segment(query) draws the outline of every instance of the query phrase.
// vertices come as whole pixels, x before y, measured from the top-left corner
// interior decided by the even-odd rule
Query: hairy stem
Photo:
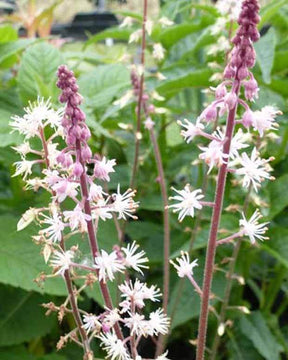
[[[138,100],[137,109],[137,123],[135,141],[135,152],[131,179],[130,184],[130,188],[134,188],[136,178],[136,174],[138,165],[139,153],[140,143],[141,121],[141,112],[143,92],[144,82],[144,71],[145,59],[146,37],[146,31],[145,27],[146,27],[147,16],[148,0],[143,0],[143,13],[142,34],[141,57],[141,61],[142,69],[143,73],[141,74]]]
[[[161,155],[155,133],[153,128],[149,131],[152,144],[158,172],[159,176],[159,181],[163,202],[164,208],[163,212],[164,234],[164,270],[163,293],[163,308],[165,313],[167,314],[168,306],[169,291],[170,273],[170,266],[169,262],[170,252],[170,225],[169,220],[168,197],[167,190],[164,173],[162,160]],[[158,339],[157,345],[156,356],[160,355],[164,351],[165,337],[160,335]]]
[[[80,178],[80,184],[82,195],[84,202],[84,209],[85,213],[91,217],[91,220],[87,221],[87,226],[88,236],[90,247],[92,253],[93,261],[95,261],[95,258],[99,252],[99,248],[96,236],[96,233],[93,224],[90,203],[88,199],[89,194],[88,190],[87,179],[87,175],[84,170]],[[105,284],[103,280],[99,281],[101,291],[105,304],[109,309],[113,309],[112,301],[109,290],[106,283]],[[85,170],[85,165],[82,159],[81,154],[81,145],[79,139],[76,142],[76,151],[78,155],[78,159]],[[117,336],[119,339],[123,340],[122,332],[118,323],[116,323],[114,328]],[[97,271],[98,276],[99,271]]]
[[[203,293],[201,305],[201,309],[199,323],[196,360],[204,360],[204,354],[206,341],[209,307],[209,303],[214,267],[217,237],[220,221],[227,175],[228,161],[219,168],[216,191],[212,218],[208,245],[206,254],[206,258],[204,278],[202,289]],[[229,155],[231,142],[233,134],[235,117],[237,109],[237,102],[233,109],[230,110],[228,114],[226,131],[225,136],[226,141],[223,147],[223,153]],[[233,84],[233,90],[238,95],[240,87],[240,82],[236,79]]]
[[[69,270],[64,271],[64,278],[68,294],[68,296],[73,315],[77,328],[81,338],[85,354],[89,354],[91,351],[89,341],[85,329],[83,329],[83,324],[79,310],[77,304],[77,299],[74,293],[73,288],[73,284],[71,279]],[[43,148],[44,152],[44,156],[47,169],[50,167],[49,159],[49,155],[47,143],[45,137],[43,128],[40,128],[40,134]],[[65,244],[63,236],[61,236],[60,246],[64,252],[65,250]],[[59,207],[60,208],[60,204],[57,204]]]

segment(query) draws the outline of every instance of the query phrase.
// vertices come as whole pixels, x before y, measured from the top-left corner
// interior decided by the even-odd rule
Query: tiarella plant
[[[109,194],[102,188],[110,179],[110,173],[114,172],[115,160],[109,160],[91,152],[88,142],[91,135],[85,121],[85,113],[79,108],[83,98],[78,92],[78,87],[74,74],[65,65],[58,68],[58,80],[57,85],[62,91],[59,100],[66,106],[55,112],[50,101],[39,98],[37,102],[29,105],[23,117],[15,116],[11,124],[12,128],[24,136],[24,143],[14,149],[21,155],[21,160],[15,163],[16,169],[15,176],[21,175],[26,183],[26,189],[37,191],[43,189],[47,191],[51,199],[45,207],[28,209],[18,223],[18,230],[22,230],[35,220],[42,229],[33,238],[36,243],[42,246],[42,255],[52,268],[52,274],[42,274],[38,280],[42,282],[49,277],[62,277],[67,289],[67,298],[63,304],[57,305],[52,302],[44,304],[48,314],[56,311],[60,322],[66,314],[72,314],[75,322],[75,328],[59,340],[57,348],[61,349],[69,340],[78,344],[83,348],[84,359],[89,360],[94,358],[91,343],[94,338],[98,338],[109,359],[142,359],[138,352],[139,343],[143,337],[155,337],[168,333],[169,319],[161,308],[157,308],[145,317],[144,308],[147,301],[158,302],[162,295],[156,286],[149,286],[135,277],[130,277],[131,270],[143,276],[143,270],[147,268],[148,259],[145,254],[134,241],[120,247],[116,239],[114,248],[109,252],[98,247],[97,230],[102,221],[113,219],[117,222],[122,219],[137,219],[135,214],[139,203],[134,201],[135,191],[130,189],[122,192],[119,184],[115,193]],[[88,313],[78,307],[78,297],[89,287],[98,282],[105,307],[103,311],[96,314]],[[125,281],[117,287],[121,298],[117,304],[113,304],[108,286],[108,282],[119,281],[122,273]],[[90,255],[82,257],[79,249],[82,245],[76,241],[78,234],[90,244]],[[38,164],[43,170],[38,172],[38,176],[33,176],[33,170]],[[165,353],[157,359],[167,359]],[[93,291],[99,291],[96,285]],[[64,148],[63,141],[67,144]]]
[[[219,239],[219,229],[227,176],[229,172],[236,177],[236,182],[249,193],[253,191],[258,192],[262,182],[267,179],[274,180],[270,173],[272,169],[269,163],[274,158],[262,159],[259,153],[260,141],[267,131],[278,129],[274,118],[281,113],[272,106],[266,106],[260,111],[253,112],[250,108],[249,101],[255,101],[258,97],[258,84],[250,70],[255,65],[256,57],[253,45],[260,37],[257,27],[259,20],[259,5],[257,0],[243,0],[242,6],[238,21],[239,27],[235,36],[232,40],[234,47],[228,55],[228,62],[224,71],[222,83],[215,88],[215,100],[205,108],[194,124],[187,120],[178,123],[184,128],[181,133],[188,143],[192,142],[195,136],[201,136],[212,141],[206,146],[199,146],[201,153],[198,157],[209,166],[208,173],[218,167],[218,174],[214,201],[203,202],[204,196],[201,189],[192,190],[188,184],[183,190],[174,190],[179,194],[171,198],[176,201],[171,207],[178,213],[180,222],[187,216],[194,217],[195,210],[200,209],[205,205],[211,206],[213,211],[207,249],[204,278],[202,287],[197,284],[193,277],[193,268],[198,264],[195,260],[190,264],[189,255],[183,253],[181,257],[177,259],[178,264],[172,262],[176,269],[179,276],[188,278],[201,298],[201,308],[197,341],[197,360],[204,359],[206,343],[207,328],[209,308],[215,311],[210,305],[210,300],[213,295],[211,291],[215,263],[215,255],[217,246],[233,242],[244,237],[249,237],[251,244],[255,244],[256,240],[266,240],[267,222],[258,223],[262,216],[258,209],[254,213],[248,220],[244,213],[246,208],[244,199],[242,218],[239,219],[239,231],[223,239]],[[228,305],[231,288],[230,278],[228,284],[220,316],[216,315],[219,321],[218,336],[224,335],[225,327],[225,312]],[[212,351],[212,357],[214,360],[218,347],[219,340],[216,336]],[[210,134],[205,131],[205,127],[211,125],[218,124],[216,130]],[[248,144],[258,132],[257,146]],[[231,262],[233,264],[231,277],[233,273],[237,253],[234,252]],[[226,125],[221,127],[221,119],[226,116]],[[219,9],[225,6],[224,2],[219,3]],[[243,88],[244,100],[240,97]],[[236,248],[240,246],[239,240]]]

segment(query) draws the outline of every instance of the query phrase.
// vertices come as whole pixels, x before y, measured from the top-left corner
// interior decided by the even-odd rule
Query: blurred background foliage
[[[0,27],[0,173],[0,229],[1,233],[0,260],[0,360],[77,360],[81,358],[81,350],[70,344],[58,353],[54,352],[59,336],[73,327],[73,319],[68,317],[59,325],[55,316],[46,317],[40,305],[51,300],[60,305],[66,293],[60,279],[49,279],[42,288],[32,281],[46,268],[39,253],[40,249],[30,240],[36,229],[31,226],[20,233],[16,233],[16,224],[23,212],[31,206],[39,206],[46,201],[44,193],[24,192],[22,179],[13,177],[13,164],[19,158],[11,148],[23,140],[10,131],[8,123],[13,114],[23,115],[23,108],[40,95],[50,99],[57,105],[58,90],[55,85],[57,67],[64,62],[75,71],[79,81],[80,91],[85,98],[84,108],[92,134],[91,147],[97,152],[117,160],[117,170],[109,184],[110,190],[115,188],[119,181],[123,187],[128,187],[134,155],[135,102],[131,100],[122,107],[114,103],[130,89],[130,75],[126,65],[132,61],[139,64],[139,45],[128,45],[129,35],[141,25],[141,1],[129,2],[119,10],[119,5],[110,4],[118,16],[128,15],[135,19],[135,25],[131,29],[114,27],[88,37],[85,41],[69,40],[65,42],[39,34],[37,26],[41,29],[44,22],[48,27],[52,25],[54,7],[39,12],[34,17],[34,30],[40,37],[18,37],[19,26],[31,26],[20,17],[8,20],[3,17]],[[268,104],[277,105],[284,113],[279,122],[278,138],[262,146],[263,157],[274,156],[274,182],[263,185],[259,195],[253,196],[250,203],[251,211],[257,206],[271,223],[269,234],[271,240],[253,247],[247,241],[243,244],[237,261],[235,278],[230,305],[247,307],[251,312],[248,316],[238,310],[228,311],[227,317],[230,321],[221,343],[218,359],[245,360],[269,360],[288,359],[288,194],[288,173],[287,150],[288,134],[287,111],[288,83],[288,1],[284,0],[265,1],[261,10],[261,38],[256,47],[258,58],[254,73],[260,85],[260,98],[253,106],[255,110]],[[153,102],[161,111],[154,116],[168,185],[181,189],[187,182],[196,187],[202,186],[207,168],[199,163],[193,163],[198,157],[198,146],[203,139],[187,146],[182,140],[176,120],[186,118],[194,120],[211,96],[202,90],[217,84],[217,74],[224,66],[224,52],[215,54],[208,51],[218,38],[211,34],[211,27],[220,16],[212,3],[187,0],[166,0],[151,9],[151,18],[154,22],[153,31],[148,40],[146,89],[152,98],[154,90],[159,94]],[[139,221],[130,221],[126,227],[126,236],[139,242],[152,262],[146,281],[162,286],[162,254],[163,250],[162,207],[156,168],[148,135],[143,130],[139,170],[137,176],[137,200],[140,200]],[[193,359],[195,350],[189,341],[196,338],[200,299],[186,281],[179,298],[180,281],[172,270],[169,307],[172,318],[172,330],[168,345],[170,359]],[[195,220],[185,219],[182,224],[178,224],[176,215],[171,216],[171,257],[177,256],[181,250],[188,250],[193,239],[192,258],[198,257],[200,266],[195,273],[197,280],[201,283],[211,210],[204,210],[201,215],[201,224],[195,237]],[[217,296],[212,305],[219,309],[226,283],[225,264],[214,274],[213,291]],[[118,240],[113,223],[101,223],[99,237],[102,247],[109,250]],[[231,204],[243,205],[245,192],[231,184],[227,189],[224,208]],[[237,230],[239,216],[238,212],[224,211],[220,228],[230,231]],[[91,292],[81,299],[81,306],[92,313],[102,304],[100,298]],[[156,64],[151,54],[154,42],[161,43],[165,50],[165,58]],[[212,345],[217,328],[216,318],[210,315],[208,346]],[[232,246],[227,245],[218,250],[217,264],[232,254]],[[207,198],[212,199],[215,186],[215,176],[211,176],[206,185]],[[165,15],[174,22],[173,26],[163,29],[156,20]],[[219,69],[213,69],[206,64],[217,61]],[[57,11],[65,9],[70,6],[64,0]],[[95,353],[103,360],[103,354],[95,347]],[[132,13],[127,6],[136,7],[138,12]],[[164,75],[165,80],[156,79],[159,72]],[[85,241],[80,240],[85,255]],[[58,12],[57,21],[64,20]]]

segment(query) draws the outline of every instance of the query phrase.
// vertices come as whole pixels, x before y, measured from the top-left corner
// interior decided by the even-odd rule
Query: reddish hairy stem
[[[73,284],[70,275],[69,270],[64,271],[64,278],[68,294],[70,304],[75,322],[79,332],[81,338],[85,353],[88,354],[91,352],[89,341],[85,329],[82,328],[83,324],[79,310],[77,304],[77,300],[74,293],[73,288]],[[46,166],[48,169],[50,165],[49,160],[49,154],[47,144],[44,133],[43,128],[40,128],[40,133],[44,154]],[[61,236],[60,246],[63,251],[65,251],[65,244],[63,236]],[[52,195],[55,195],[54,191]]]
[[[155,135],[153,127],[151,130],[149,130],[151,141],[153,146],[154,154],[157,166],[159,177],[159,181],[163,202],[164,208],[163,212],[164,234],[164,270],[163,293],[163,310],[167,315],[168,307],[169,291],[170,269],[169,259],[170,253],[170,230],[169,219],[168,198],[167,189],[165,180],[162,160],[161,155],[157,141]],[[156,356],[160,355],[163,351],[164,346],[165,342],[165,336],[160,335],[157,343]]]
[[[226,182],[228,161],[222,165],[219,170],[215,198],[214,202],[215,204],[211,221],[211,225],[208,245],[206,254],[206,258],[204,278],[202,289],[203,293],[201,305],[201,310],[199,324],[197,346],[197,353],[196,360],[203,360],[204,358],[207,330],[209,307],[209,303],[214,266],[216,248],[217,236],[221,215]],[[227,125],[225,136],[227,140],[223,147],[223,153],[229,155],[231,142],[234,129],[234,124],[237,107],[237,102],[233,109],[230,110],[228,114]],[[240,82],[236,79],[233,84],[233,90],[238,97],[240,86]]]
[[[95,257],[99,253],[99,249],[95,230],[93,224],[90,203],[88,199],[89,194],[88,190],[87,181],[87,176],[84,170],[80,178],[80,185],[82,194],[84,201],[84,210],[86,214],[91,216],[91,220],[87,220],[87,228],[89,243],[93,258],[93,262],[95,261]],[[101,280],[99,282],[103,298],[106,305],[109,309],[113,309],[113,305],[107,284]],[[81,157],[81,145],[79,140],[76,140],[76,151],[79,158],[78,159],[85,170],[85,165]],[[114,327],[117,337],[122,340],[124,339],[122,333],[121,328],[117,322]],[[97,271],[98,276],[99,271]]]
[[[145,59],[146,37],[146,33],[145,29],[147,18],[147,16],[148,0],[144,0],[143,5],[143,13],[142,34],[141,57],[141,64],[143,68],[143,73],[141,74],[140,83],[139,93],[137,107],[137,122],[135,142],[135,154],[134,159],[131,179],[130,184],[130,188],[134,188],[136,173],[137,171],[139,154],[140,140],[139,136],[141,128],[141,112],[143,92],[144,82],[144,69]]]

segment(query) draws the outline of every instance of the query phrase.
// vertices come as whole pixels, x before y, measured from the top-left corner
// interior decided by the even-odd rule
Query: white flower
[[[98,317],[92,314],[88,314],[83,316],[83,323],[84,323],[82,327],[89,333],[89,332],[97,329],[98,331],[101,327],[101,323],[98,321]]]
[[[104,283],[108,279],[113,282],[114,278],[115,278],[114,273],[118,272],[122,272],[125,268],[118,259],[117,254],[115,251],[109,254],[104,250],[102,248],[101,252],[101,256],[99,253],[99,255],[95,257],[95,262],[94,267],[99,270],[99,281],[103,280]]]
[[[105,325],[110,327],[111,329],[119,320],[120,322],[121,318],[119,314],[119,309],[116,308],[111,310],[109,309],[105,309],[109,312],[104,316],[104,321]]]
[[[242,167],[236,170],[236,174],[240,175],[244,175],[242,182],[244,187],[249,187],[251,183],[256,192],[258,191],[258,187],[260,187],[260,183],[265,179],[274,179],[270,176],[269,172],[272,170],[268,163],[271,159],[265,160],[267,159],[261,159],[258,154],[255,146],[252,152],[250,159],[246,153],[242,153],[239,159],[240,163],[241,163]]]
[[[107,332],[107,333],[99,335],[98,337],[101,341],[101,345],[107,353],[108,357],[112,360],[131,360],[131,359],[126,349],[126,348],[125,344],[121,340],[117,338],[116,334],[113,332]]]
[[[126,106],[133,97],[134,97],[133,90],[128,90],[122,97],[112,103],[115,105],[119,105],[119,106],[121,109]]]
[[[69,211],[64,211],[63,214],[65,218],[65,221],[69,220],[69,223],[71,230],[76,230],[74,229],[79,228],[80,232],[87,232],[87,221],[91,221],[91,216],[84,213],[78,203],[74,209],[75,210]]]
[[[151,331],[152,335],[154,335],[158,336],[159,333],[164,335],[168,333],[170,323],[170,319],[163,313],[163,309],[160,309],[160,308],[155,311],[150,313],[149,318],[151,319],[148,321]]]
[[[226,52],[229,50],[230,50],[231,45],[229,41],[225,36],[220,36],[216,43],[210,46],[208,51],[207,52],[208,55],[215,55],[220,52]]]
[[[140,252],[136,253],[139,247],[139,244],[138,246],[134,240],[132,244],[128,244],[126,248],[121,248],[125,255],[125,257],[123,261],[125,267],[130,267],[139,272],[143,275],[141,268],[148,268],[148,266],[142,264],[148,262],[148,258],[146,256],[145,258],[145,253],[142,249]]]
[[[216,21],[210,28],[211,34],[213,35],[217,35],[225,30],[227,22],[227,19],[224,17],[219,17]]]
[[[262,241],[270,238],[263,236],[268,229],[266,225],[270,223],[269,222],[265,222],[261,224],[259,224],[258,220],[262,218],[262,216],[258,209],[257,209],[249,220],[248,221],[243,213],[242,212],[243,219],[239,220],[239,224],[243,233],[243,235],[248,236],[251,242],[251,244],[255,244],[257,238],[258,239]]]
[[[155,123],[151,118],[149,115],[144,122],[144,125],[145,129],[149,130],[153,129],[153,128],[155,124]]]
[[[216,6],[221,15],[228,15],[229,19],[235,21],[237,21],[239,17],[241,10],[243,0],[218,0]]]
[[[145,29],[150,37],[151,33],[152,35],[153,22],[151,20],[147,19],[145,23]]]
[[[48,239],[54,242],[60,242],[62,238],[62,233],[65,228],[65,224],[62,221],[60,216],[56,213],[54,213],[52,218],[45,215],[44,216],[45,220],[42,222],[51,226],[43,230],[41,230],[41,233],[44,233],[44,235],[50,238]]]
[[[177,121],[178,125],[182,126],[185,130],[181,130],[181,134],[184,138],[187,143],[190,143],[194,138],[196,136],[201,134],[203,129],[205,128],[203,124],[201,122],[199,118],[196,120],[196,124],[194,124],[185,118],[182,123],[180,120]]]
[[[179,194],[173,197],[170,197],[170,200],[175,200],[179,202],[177,203],[169,206],[169,208],[174,208],[173,212],[178,212],[179,210],[179,214],[178,218],[180,222],[184,219],[184,217],[188,215],[192,217],[194,217],[194,209],[202,209],[202,204],[198,201],[205,197],[204,196],[201,189],[199,189],[192,191],[191,192],[190,187],[188,183],[184,188],[183,190],[177,190],[174,188],[172,188],[175,192]]]
[[[138,218],[132,214],[135,212],[139,205],[140,204],[132,199],[135,195],[137,191],[129,189],[121,195],[120,190],[120,184],[118,184],[117,191],[117,193],[112,194],[112,197],[114,201],[112,205],[113,212],[114,211],[118,213],[118,219],[122,219],[126,220],[126,216],[131,217],[132,219],[136,219]]]
[[[39,128],[44,127],[49,124],[53,127],[60,126],[63,115],[63,109],[55,111],[51,108],[51,104],[50,99],[46,100],[43,98],[38,97],[37,101],[33,103],[29,103],[28,107],[24,108],[25,113],[23,117],[15,116],[11,118],[13,120],[10,124],[14,131],[18,131],[19,133],[24,135],[26,139],[28,139],[35,136],[39,136]]]
[[[70,250],[69,250],[65,252],[61,252],[56,250],[53,254],[53,257],[50,262],[50,265],[57,270],[55,274],[59,274],[63,276],[65,271],[68,270],[70,265],[71,265],[74,254],[75,253]]]
[[[265,107],[261,109],[261,111],[257,110],[259,111],[252,112],[252,125],[254,129],[258,131],[261,137],[263,136],[265,130],[275,130],[279,127],[277,123],[275,123],[275,118],[276,116],[281,114],[282,113],[272,106],[265,106]]]
[[[134,19],[132,17],[126,16],[128,17],[125,17],[119,27],[122,28],[131,27],[133,24]]]
[[[209,165],[209,167],[208,174],[209,174],[214,166],[221,167],[227,161],[228,155],[223,153],[223,143],[217,140],[213,140],[209,143],[208,147],[205,147],[199,146],[200,150],[204,151],[199,155],[200,159],[204,160],[207,165]]]
[[[107,160],[105,156],[104,156],[100,162],[100,160],[96,160],[94,170],[94,175],[98,178],[105,181],[110,181],[110,178],[109,173],[114,172],[116,171],[112,168],[116,165],[116,161],[115,159],[109,160]]]
[[[159,301],[157,297],[161,296],[160,290],[153,285],[149,288],[145,283],[141,283],[137,278],[133,285],[131,279],[129,282],[125,281],[124,284],[119,285],[119,289],[122,297],[127,298],[119,305],[123,308],[121,312],[126,312],[130,307],[132,301],[137,308],[143,308],[145,304],[144,305],[144,300],[148,299],[154,302]]]
[[[56,193],[56,197],[59,202],[63,202],[66,198],[67,196],[73,198],[77,196],[77,192],[76,188],[80,185],[78,183],[67,180],[69,179],[61,178],[58,182],[51,186],[52,188]],[[55,175],[56,178],[56,172],[54,175]]]
[[[156,60],[160,61],[164,59],[165,55],[165,50],[162,45],[161,43],[155,43],[153,46],[153,56]]]
[[[47,147],[48,151],[49,167],[53,168],[54,167],[57,165],[58,165],[57,157],[60,153],[61,152],[57,150],[57,147],[58,145],[59,144],[50,142]]]
[[[24,143],[16,147],[12,147],[12,149],[19,153],[22,157],[24,157],[29,153],[30,153],[32,149],[31,148],[29,142],[25,142],[24,140]]]
[[[238,150],[240,150],[249,147],[249,144],[244,143],[251,138],[251,136],[248,132],[244,134],[241,128],[240,128],[234,136],[233,136],[230,147],[230,156],[233,160],[234,159],[239,156]],[[224,132],[222,132],[220,128],[217,128],[215,132],[214,131],[212,135],[218,139],[223,144],[225,139],[225,135]]]
[[[97,218],[99,217],[102,219],[100,220],[106,221],[106,219],[110,219],[113,217],[111,213],[112,209],[107,205],[109,198],[105,199],[107,200],[101,199],[99,199],[95,205],[95,206],[92,211],[92,216],[93,218]]]
[[[21,217],[17,224],[17,231],[20,231],[27,227],[30,223],[34,221],[39,212],[39,210],[34,208],[29,208]]]
[[[89,195],[88,200],[97,201],[100,199],[103,199],[103,195],[107,195],[103,190],[102,186],[92,183],[90,186],[89,191]]]
[[[166,352],[156,358],[156,360],[171,360],[167,358],[168,352],[167,350]]]
[[[138,42],[142,36],[142,29],[139,29],[137,30],[130,35],[128,43]]]
[[[170,259],[170,263],[174,266],[177,271],[178,276],[182,278],[186,276],[189,277],[193,276],[193,268],[197,266],[198,266],[198,259],[196,259],[192,262],[190,264],[190,260],[188,252],[181,252],[181,257],[176,258],[177,264],[171,260]]]
[[[174,25],[174,22],[166,17],[162,17],[157,21],[161,24],[162,28],[168,27]]]
[[[16,166],[16,170],[14,174],[11,176],[13,177],[24,174],[23,175],[23,180],[26,180],[27,176],[32,174],[32,167],[35,163],[35,161],[29,161],[24,159],[13,164]]]
[[[130,330],[131,335],[137,334],[135,335],[139,336],[141,335],[143,336],[147,336],[148,334],[148,330],[149,330],[147,322],[145,319],[144,315],[141,315],[137,313],[131,314],[133,313],[129,312],[128,311],[129,317],[125,317],[123,321],[126,327],[128,327]]]

